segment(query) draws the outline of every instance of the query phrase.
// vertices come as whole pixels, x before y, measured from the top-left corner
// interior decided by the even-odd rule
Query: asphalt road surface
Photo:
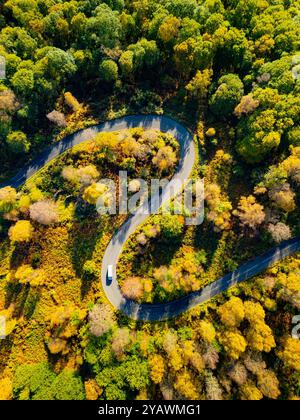
[[[145,203],[126,221],[114,235],[106,249],[102,263],[101,276],[103,290],[109,302],[118,310],[133,319],[145,321],[162,321],[176,316],[208,300],[233,286],[258,274],[276,262],[300,250],[300,236],[281,244],[267,253],[243,265],[233,272],[226,275],[200,290],[168,303],[154,304],[139,304],[124,297],[119,287],[116,276],[116,267],[124,246],[130,235],[134,233],[138,226],[145,221],[148,216],[146,209],[149,203]],[[189,178],[195,161],[196,155],[192,134],[186,128],[176,121],[168,117],[151,115],[144,116],[128,116],[85,129],[66,137],[61,141],[47,149],[27,166],[20,170],[18,174],[5,184],[1,186],[10,185],[15,188],[19,187],[45,165],[58,156],[74,146],[90,139],[99,132],[109,132],[136,127],[142,127],[146,129],[156,129],[174,136],[180,144],[180,161],[171,183],[159,195],[151,197],[151,205],[152,211],[157,210],[170,199],[170,194],[175,195],[180,192],[180,185],[177,181],[185,182]],[[107,276],[108,265],[113,265],[113,276],[112,281],[108,281]]]

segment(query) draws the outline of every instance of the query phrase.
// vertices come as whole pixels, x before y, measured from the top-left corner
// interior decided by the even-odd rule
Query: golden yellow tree
[[[39,269],[35,269],[33,268],[29,265],[25,264],[26,265],[21,265],[17,270],[15,274],[15,278],[22,284],[29,284],[34,287],[37,287],[43,285],[45,281],[45,275],[43,270]]]
[[[197,329],[201,338],[205,341],[209,343],[211,343],[215,340],[216,334],[215,328],[214,328],[213,324],[207,321],[203,320],[201,320]]]
[[[193,341],[191,340],[186,340],[181,344],[182,350],[182,354],[184,362],[184,365],[190,364],[199,372],[200,372],[205,368],[205,364],[201,355],[195,350],[195,346]]]
[[[15,225],[10,228],[9,233],[9,237],[12,242],[29,242],[31,239],[34,231],[30,221],[20,220]]]
[[[279,352],[280,357],[288,367],[294,369],[299,372],[300,370],[300,340],[289,337],[285,342],[283,351]]]
[[[83,195],[83,199],[87,202],[92,205],[95,205],[100,197],[105,197],[108,189],[106,185],[98,183],[93,183],[85,189]]]
[[[184,372],[180,372],[177,376],[176,383],[175,381],[174,387],[178,392],[186,398],[191,400],[195,400],[198,398],[198,394],[195,385],[193,384],[191,374],[186,370],[182,371]]]
[[[220,316],[221,320],[222,323],[228,327],[238,327],[244,318],[245,314],[244,307],[243,303],[241,299],[237,297],[231,297],[229,301],[224,304],[219,308],[218,312]]]
[[[263,308],[260,304],[260,303],[249,301],[245,301],[244,303],[245,317],[250,323],[254,323],[258,321],[259,320],[264,320],[265,316],[265,312]]]
[[[224,348],[224,349],[229,356],[233,359],[238,359],[241,354],[246,350],[247,344],[246,340],[238,330],[234,330],[230,331],[225,331],[220,337],[220,341]]]
[[[94,379],[89,379],[84,383],[86,395],[86,399],[89,400],[98,400],[99,396],[101,396],[102,392],[102,390]]]
[[[263,394],[261,392],[251,381],[247,381],[245,384],[240,387],[240,394],[241,400],[260,400],[263,398]]]
[[[198,99],[202,99],[206,97],[207,95],[209,86],[210,86],[213,73],[211,69],[206,69],[202,71],[198,70],[194,78],[186,85],[186,89],[190,95],[190,96],[195,97]]]
[[[157,166],[158,169],[160,173],[165,172],[172,168],[175,164],[177,160],[176,155],[171,146],[164,146],[158,151],[156,156],[152,160],[154,165]]]
[[[79,110],[80,110],[81,106],[79,102],[77,100],[72,94],[71,92],[65,92],[64,97],[66,104],[75,112]]]
[[[183,366],[183,362],[180,349],[177,347],[170,353],[169,358],[169,366],[176,372],[180,370]]]
[[[215,227],[217,231],[230,229],[231,225],[231,216],[232,206],[230,202],[222,197],[221,189],[219,185],[213,183],[206,185],[205,191],[205,199],[208,205],[209,209],[207,216],[208,220],[214,223]]]
[[[165,365],[163,357],[160,355],[156,354],[151,357],[149,361],[150,372],[150,376],[153,382],[157,384],[161,383],[163,379],[165,370]]]
[[[255,350],[259,351],[270,352],[276,345],[272,332],[269,326],[262,320],[258,320],[258,321],[252,324],[248,330],[246,336],[249,347]]]
[[[260,371],[258,375],[258,387],[262,394],[268,398],[273,399],[277,399],[280,394],[279,386],[279,382],[274,372],[270,370],[265,369],[261,371]]]
[[[163,42],[167,43],[174,40],[178,34],[179,29],[180,25],[180,21],[177,17],[171,16],[164,20],[164,21],[160,26],[158,32],[158,36]]]
[[[249,321],[250,325],[247,331],[246,336],[249,347],[253,349],[253,350],[269,352],[276,346],[272,331],[268,325],[264,321],[265,316],[265,312],[263,308],[259,303],[250,301],[246,301],[244,304],[245,314],[245,318]]]
[[[0,379],[0,400],[11,400],[12,398],[12,381],[7,377],[3,377],[5,378]]]
[[[121,144],[121,148],[124,155],[128,157],[137,156],[140,149],[141,149],[141,145],[132,137],[127,137]]]

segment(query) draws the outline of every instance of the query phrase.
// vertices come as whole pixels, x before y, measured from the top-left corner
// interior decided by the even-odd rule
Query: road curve
[[[114,235],[106,249],[102,264],[101,277],[103,290],[109,302],[117,309],[132,319],[144,321],[162,321],[176,316],[208,300],[231,287],[260,273],[274,263],[300,250],[300,237],[287,241],[274,248],[265,254],[243,265],[233,272],[226,275],[200,290],[168,303],[154,304],[139,304],[128,299],[123,296],[116,279],[116,266],[125,243],[129,237],[148,216],[145,207],[149,203],[145,203],[137,212],[126,221]],[[156,129],[173,135],[178,141],[180,145],[180,161],[172,181],[162,193],[160,197],[153,197],[151,203],[152,209],[156,210],[169,199],[170,187],[175,195],[178,191],[178,185],[175,181],[179,180],[183,182],[189,178],[196,156],[192,135],[184,126],[168,117],[151,115],[129,116],[100,124],[67,136],[58,143],[48,148],[7,183],[0,186],[10,185],[15,188],[19,187],[45,165],[67,150],[89,139],[99,132],[109,132],[136,127],[142,127],[146,129]],[[113,281],[107,282],[107,269],[110,264],[114,266]]]

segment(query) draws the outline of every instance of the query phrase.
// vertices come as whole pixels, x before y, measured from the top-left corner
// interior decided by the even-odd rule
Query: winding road
[[[176,316],[208,300],[231,287],[260,273],[274,263],[300,250],[300,237],[289,240],[272,249],[265,254],[250,261],[231,273],[226,275],[200,290],[168,303],[154,304],[139,304],[124,297],[119,287],[116,277],[116,266],[125,243],[129,237],[148,216],[145,206],[148,207],[148,202],[138,208],[137,212],[124,223],[112,238],[106,249],[102,264],[101,277],[103,290],[109,302],[117,309],[132,319],[144,321],[162,321]],[[170,192],[175,195],[179,192],[180,184],[175,181],[185,182],[190,176],[196,157],[196,152],[193,140],[193,136],[186,128],[176,121],[166,116],[149,115],[145,116],[128,116],[91,127],[80,131],[66,137],[58,143],[51,146],[24,168],[8,182],[0,187],[9,185],[15,188],[19,187],[34,175],[40,169],[65,151],[81,143],[90,139],[99,132],[109,132],[136,127],[142,127],[146,129],[156,129],[174,136],[180,144],[180,160],[174,176],[170,184],[161,192],[160,196],[151,197],[151,207],[152,211],[158,210],[170,197]],[[108,265],[113,265],[114,269],[112,282],[107,280],[107,273]]]

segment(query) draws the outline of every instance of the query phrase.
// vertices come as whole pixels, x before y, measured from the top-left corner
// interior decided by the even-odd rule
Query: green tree
[[[216,91],[214,93],[211,97],[209,102],[211,110],[216,116],[220,116],[224,117],[228,116],[232,114],[235,108],[239,103],[243,95],[244,91],[243,83],[237,75],[233,74],[228,74],[221,77],[218,82]]]
[[[31,95],[34,88],[34,73],[31,69],[21,68],[14,75],[11,80],[12,86],[15,92],[22,97],[28,97]]]
[[[27,365],[25,364],[18,366],[14,375],[13,380],[13,394],[16,399],[23,400],[27,400],[31,399],[35,400],[50,399],[51,394],[50,389],[51,385],[55,379],[55,375],[47,363],[41,363],[39,364]]]
[[[213,37],[213,43],[215,50],[215,59],[217,67],[223,69],[231,69],[232,67],[238,69],[247,69],[251,66],[252,56],[250,46],[245,34],[244,31],[240,30],[236,28],[232,28],[225,26],[221,26],[214,32]]]
[[[133,72],[134,68],[134,54],[133,52],[128,50],[122,53],[119,60],[119,63],[122,73],[125,77],[129,77]]]
[[[166,7],[169,11],[171,13],[176,16],[180,18],[188,17],[192,18],[198,5],[196,0],[173,0],[167,2]]]
[[[85,30],[87,21],[87,16],[83,13],[82,12],[75,14],[72,18],[70,23],[70,27],[72,34],[72,35],[75,39],[79,41],[85,34]]]
[[[239,0],[235,6],[231,11],[231,18],[234,25],[239,28],[245,28],[249,27],[253,17],[254,17],[263,13],[263,11],[267,9],[269,5],[269,2],[265,0]]]
[[[27,138],[26,134],[20,131],[14,131],[10,133],[9,133],[6,140],[8,146],[10,150],[14,153],[18,154],[22,153],[26,153],[29,151],[30,147],[30,143],[28,139]]]
[[[248,118],[241,121],[238,126],[238,138],[236,147],[239,154],[249,163],[257,163],[267,156],[271,151],[279,146],[281,139],[281,133],[277,129],[277,113],[272,109],[268,109],[261,112],[258,111],[251,114]]]
[[[77,69],[74,58],[70,53],[58,48],[54,47],[47,46],[38,50],[36,53],[36,57],[38,60],[35,67],[35,71],[37,76],[42,76],[50,78],[50,81],[63,81],[75,73]]]
[[[73,371],[63,370],[54,380],[50,388],[49,392],[51,396],[51,399],[58,400],[85,400],[85,392],[83,384],[81,378],[77,375],[72,372]]]
[[[174,58],[176,66],[179,72],[185,77],[189,77],[191,72],[197,70],[202,70],[211,67],[212,62],[213,58],[213,46],[212,42],[207,40],[200,36],[194,38],[192,37],[174,46]]]
[[[32,57],[37,47],[37,43],[28,33],[24,28],[8,26],[1,30],[0,37],[0,45],[3,45],[8,52],[13,53],[22,58],[27,59]]]
[[[277,60],[270,62],[265,63],[259,70],[260,81],[263,75],[268,75],[268,79],[265,83],[269,87],[277,90],[281,93],[285,93],[286,94],[292,92],[295,86],[295,80],[292,73],[293,61],[293,56],[288,55]]]
[[[107,4],[101,3],[94,11],[94,16],[90,17],[87,21],[86,26],[86,35],[87,41],[90,46],[96,45],[98,47],[102,46],[111,48],[115,46],[120,37],[121,31],[121,26],[118,12],[112,10]]]
[[[11,211],[15,206],[17,202],[17,193],[15,189],[9,186],[8,186],[1,189],[0,190],[0,212],[3,213],[7,213]]]
[[[144,38],[143,38],[135,44],[130,45],[127,49],[133,53],[133,64],[134,70],[139,70],[145,67],[151,68],[157,64],[159,60],[160,56],[160,52],[155,41],[154,40],[150,41]]]
[[[111,398],[113,399],[126,396],[131,392],[135,390],[141,390],[147,387],[150,381],[149,378],[149,371],[147,362],[138,358],[135,356],[118,365],[111,367],[107,367],[101,370],[96,377],[97,382],[99,386],[105,389],[105,394],[106,398]]]
[[[178,35],[178,42],[182,42],[192,37],[196,38],[196,37],[200,36],[201,28],[201,26],[196,20],[185,17],[181,22],[181,26]]]
[[[182,235],[184,226],[183,222],[182,217],[175,215],[169,215],[167,214],[160,217],[159,223],[163,237],[167,240],[179,240],[180,236]]]
[[[100,65],[100,76],[105,82],[112,83],[116,82],[118,79],[118,67],[116,63],[112,60],[103,60]]]

